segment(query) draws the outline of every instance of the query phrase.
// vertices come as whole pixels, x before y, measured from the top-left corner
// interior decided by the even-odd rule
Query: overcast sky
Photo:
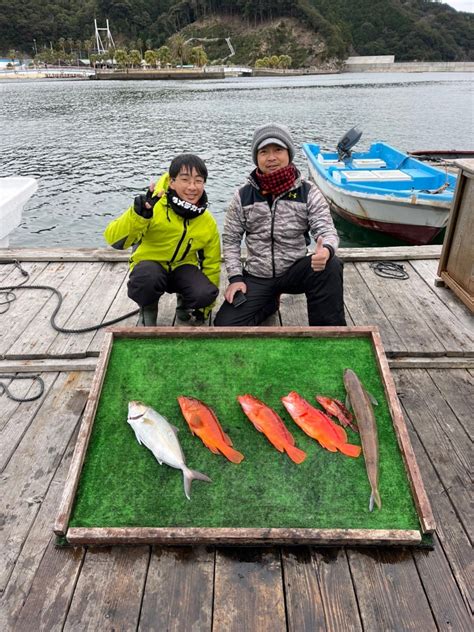
[[[459,11],[461,11],[474,12],[474,0],[450,0],[445,3],[447,4]]]

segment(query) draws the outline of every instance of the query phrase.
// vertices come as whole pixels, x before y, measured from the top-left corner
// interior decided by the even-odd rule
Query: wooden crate
[[[156,327],[152,328],[115,328],[107,330],[78,437],[62,500],[54,526],[54,532],[59,536],[64,536],[71,545],[100,544],[104,545],[119,544],[158,543],[171,545],[212,543],[229,544],[316,544],[320,545],[351,544],[419,544],[423,534],[433,533],[435,526],[434,519],[418,468],[379,333],[377,327],[315,327],[181,328]],[[243,528],[163,527],[68,527],[79,481],[87,450],[114,340],[124,338],[166,338],[202,339],[203,343],[212,338],[292,338],[334,338],[349,337],[366,338],[370,341],[392,421],[421,528],[421,530],[328,528]]]
[[[460,169],[456,189],[438,269],[438,274],[442,279],[471,311],[474,311],[474,160],[460,160],[455,162]]]

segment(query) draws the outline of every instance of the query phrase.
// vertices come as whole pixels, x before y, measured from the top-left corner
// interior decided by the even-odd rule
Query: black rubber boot
[[[150,305],[140,308],[139,317],[137,325],[140,326],[156,326],[157,322],[158,306],[158,302]]]
[[[191,320],[192,315],[191,310],[185,307],[182,295],[178,294],[176,296],[177,300],[176,309],[176,320],[184,324]]]

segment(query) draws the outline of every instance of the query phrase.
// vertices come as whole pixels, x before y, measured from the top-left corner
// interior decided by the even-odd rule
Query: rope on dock
[[[388,261],[377,261],[369,264],[374,271],[376,275],[386,278],[391,278],[401,280],[405,280],[409,278],[409,275],[402,264],[398,264],[394,262]]]
[[[0,306],[4,306],[4,310],[0,312],[2,314],[8,311],[10,304],[17,298],[13,291],[20,289],[38,289],[50,291],[56,295],[58,299],[58,303],[51,316],[50,321],[51,325],[56,331],[67,334],[84,333],[98,330],[126,319],[139,313],[139,308],[128,313],[97,325],[74,329],[65,328],[57,325],[55,318],[61,307],[63,300],[62,293],[52,286],[44,285],[25,285],[30,277],[29,272],[22,267],[20,262],[16,260],[14,264],[25,278],[21,284],[0,287],[0,295],[4,295],[4,300],[0,300]]]
[[[22,379],[29,379],[35,381],[39,384],[39,392],[34,395],[29,397],[21,398],[12,394],[9,388],[4,383],[0,381],[0,395],[5,393],[8,398],[16,402],[22,403],[27,402],[34,401],[42,397],[43,393],[44,395],[45,385],[43,379],[38,375],[22,375],[8,374],[0,375],[0,379],[11,379],[12,381]]]

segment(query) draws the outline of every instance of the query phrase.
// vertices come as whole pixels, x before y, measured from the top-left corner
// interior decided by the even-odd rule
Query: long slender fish
[[[178,429],[171,425],[165,417],[143,403],[138,401],[130,401],[128,407],[128,416],[127,421],[133,429],[139,444],[145,445],[153,454],[160,464],[164,463],[174,468],[182,470],[184,479],[184,488],[186,497],[190,500],[191,482],[196,479],[211,482],[210,478],[199,472],[192,470],[186,466],[183,453],[177,436]]]
[[[353,410],[354,415],[357,420],[368,477],[371,488],[371,494],[369,504],[369,510],[373,512],[374,500],[379,510],[382,505],[380,495],[378,490],[379,468],[379,449],[377,427],[374,413],[370,398],[358,377],[351,369],[346,369],[344,373],[344,382],[347,394],[347,398]]]

